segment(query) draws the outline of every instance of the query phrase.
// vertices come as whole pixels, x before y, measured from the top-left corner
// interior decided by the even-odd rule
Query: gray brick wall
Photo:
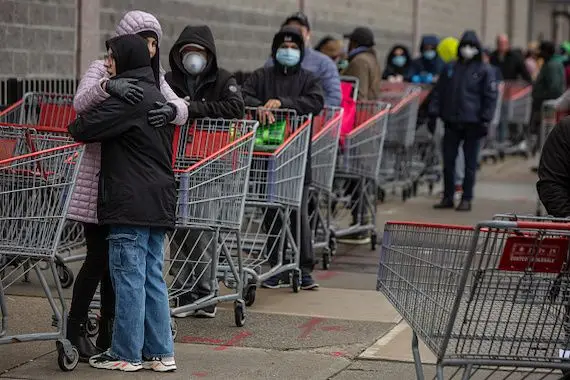
[[[76,18],[78,0],[0,0],[0,68],[0,77],[13,76],[74,76],[77,59],[80,73],[85,70],[90,61],[103,55],[103,41],[113,35],[115,26],[126,10],[141,9],[157,15],[163,27],[164,39],[161,44],[161,56],[164,68],[168,68],[168,52],[177,36],[185,25],[205,23],[212,27],[216,39],[220,64],[230,70],[251,70],[261,66],[269,53],[271,38],[285,17],[298,9],[298,0],[163,0],[82,0],[80,52],[76,54],[77,23]],[[391,45],[401,43],[411,46],[414,39],[412,17],[414,0],[305,0],[305,6],[313,27],[312,43],[316,43],[325,34],[341,35],[360,25],[370,26],[376,35],[378,52],[382,61]],[[482,15],[482,0],[422,0],[420,12],[420,34],[433,33],[443,36],[459,36],[466,29],[475,29],[488,45],[492,45],[496,34],[507,31],[507,0],[487,0],[487,13]],[[513,43],[520,45],[526,45],[527,13],[527,0],[516,0]],[[534,35],[541,33],[550,38],[549,5],[539,5]]]
[[[42,1],[22,0],[0,0],[0,64],[0,77],[12,75],[25,76],[73,76],[75,72],[75,51],[76,11],[75,0],[46,0]]]

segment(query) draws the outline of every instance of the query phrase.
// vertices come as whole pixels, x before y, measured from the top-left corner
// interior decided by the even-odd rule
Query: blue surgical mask
[[[436,51],[432,50],[428,50],[423,52],[423,57],[428,60],[433,60],[436,56],[437,55]]]
[[[393,64],[398,67],[402,67],[406,64],[407,60],[408,59],[404,56],[402,55],[400,56],[394,56],[392,59],[392,64]]]
[[[279,48],[276,53],[276,60],[282,65],[287,67],[291,67],[296,66],[300,62],[300,58],[301,54],[300,50],[291,48]]]

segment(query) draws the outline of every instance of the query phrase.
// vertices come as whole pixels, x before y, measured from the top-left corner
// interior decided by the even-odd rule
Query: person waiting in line
[[[114,97],[110,97],[80,116],[68,126],[69,132],[76,141],[88,143],[101,142],[101,168],[97,211],[100,224],[108,227],[109,259],[110,272],[116,295],[115,315],[112,340],[110,349],[89,359],[90,365],[95,368],[130,372],[145,369],[161,372],[176,371],[167,287],[163,275],[165,230],[174,228],[176,213],[176,187],[172,165],[172,152],[174,125],[156,128],[148,121],[148,113],[156,102],[166,102],[165,97],[160,93],[157,75],[151,67],[151,61],[145,40],[137,35],[130,34],[116,37],[106,42],[107,49],[106,68],[111,79],[133,79],[143,91],[143,100],[133,105]]]
[[[380,93],[381,71],[376,52],[374,48],[375,44],[374,36],[371,30],[365,27],[357,27],[350,33],[343,36],[348,39],[348,57],[349,63],[342,75],[355,77],[359,80],[357,100],[361,101],[378,100]]]
[[[343,51],[342,40],[329,35],[327,35],[321,39],[315,47],[315,50],[320,52],[329,57],[334,62],[338,69],[339,73],[341,73],[345,70],[348,65],[348,60],[347,60]]]
[[[188,105],[188,115],[189,119],[208,118],[241,119],[244,115],[244,101],[233,75],[218,66],[214,37],[209,26],[187,26],[182,32],[170,51],[169,57],[171,70],[165,76],[167,82],[179,97],[184,98]],[[170,246],[171,258],[175,260],[173,265],[176,287],[182,294],[178,300],[178,307],[190,304],[213,293],[211,287],[212,280],[206,264],[216,259],[215,244],[213,244],[214,232],[191,230],[187,233],[175,233]],[[184,312],[174,315],[180,318],[189,316],[214,318],[217,310],[215,304],[190,312]],[[157,117],[164,116],[158,125],[171,122],[174,116],[172,107],[163,107],[157,113]],[[194,272],[197,281],[191,280]]]
[[[411,56],[407,47],[398,43],[392,47],[386,59],[386,66],[382,75],[382,79],[387,80],[390,82],[398,82],[411,81],[412,65]]]
[[[324,97],[317,77],[302,67],[305,51],[303,37],[299,28],[292,26],[284,26],[274,37],[272,45],[272,53],[273,65],[258,69],[249,77],[242,89],[246,106],[261,108],[258,113],[262,119],[268,118],[270,123],[275,122],[274,117],[268,109],[291,109],[296,111],[298,115],[319,115],[324,105]],[[315,261],[312,245],[311,230],[309,222],[308,199],[308,192],[311,181],[311,154],[309,143],[300,211],[300,236],[298,240],[300,245],[301,288],[307,290],[319,288],[317,284],[312,277],[312,273]],[[278,235],[283,226],[277,221],[273,223],[278,213],[274,210],[268,210],[264,222],[265,227],[269,235],[274,236]],[[277,288],[283,286],[290,286],[288,275],[277,275],[265,281],[262,285],[268,288]],[[273,237],[268,243],[269,250],[268,254],[270,265],[275,266],[278,260],[278,245]],[[291,230],[295,237],[297,229],[294,221],[298,220],[295,211],[291,216],[292,225]]]
[[[311,27],[307,16],[301,12],[297,12],[288,17],[281,26],[291,26],[299,28],[302,34],[304,41],[304,48],[302,64],[302,68],[314,74],[318,79],[323,92],[326,106],[333,106],[337,107],[341,105],[341,89],[339,72],[334,62],[327,56],[311,47]],[[275,62],[272,56],[265,63],[266,67],[272,66]]]
[[[441,75],[433,92],[429,107],[429,113],[431,117],[440,117],[445,124],[445,132],[443,140],[444,172],[444,193],[441,202],[433,206],[437,209],[447,209],[454,208],[455,179],[456,159],[460,144],[463,143],[465,171],[462,200],[455,210],[460,211],[470,211],[477,167],[480,140],[487,134],[488,125],[492,121],[496,106],[498,94],[497,82],[493,71],[489,64],[482,63],[482,48],[475,31],[466,31],[461,38],[458,51],[458,60],[446,68]]]
[[[410,70],[411,81],[415,83],[435,83],[444,67],[445,63],[443,61],[438,55],[436,49],[439,43],[439,38],[435,35],[423,35],[420,46],[420,54],[422,55],[413,61]]]
[[[67,337],[78,350],[81,360],[86,361],[92,356],[108,349],[111,345],[113,320],[115,313],[115,298],[108,268],[108,227],[98,225],[97,211],[98,181],[100,169],[100,143],[87,144],[79,169],[77,184],[74,189],[67,217],[83,224],[87,246],[87,255],[75,281],[68,321]],[[139,102],[143,97],[143,89],[132,80],[127,78],[110,78],[103,59],[92,62],[80,82],[73,102],[76,112],[81,115],[111,97],[133,104]],[[116,30],[116,35],[137,34],[146,39],[153,72],[163,95],[176,109],[176,116],[172,122],[176,124],[184,124],[187,118],[187,107],[182,99],[178,98],[166,82],[160,64],[159,46],[162,39],[162,31],[158,20],[151,14],[135,10],[125,14],[118,24]],[[99,321],[99,333],[94,346],[87,334],[86,324],[88,317],[89,307],[99,283],[101,283],[101,317]]]

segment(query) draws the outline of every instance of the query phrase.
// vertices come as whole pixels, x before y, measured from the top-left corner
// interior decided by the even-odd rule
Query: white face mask
[[[182,62],[184,67],[189,73],[193,75],[197,75],[201,73],[204,69],[206,67],[207,61],[202,54],[194,52],[189,52],[183,56]]]
[[[477,48],[467,45],[468,46],[464,46],[460,49],[461,55],[464,59],[470,60],[471,59],[479,53],[479,51]]]

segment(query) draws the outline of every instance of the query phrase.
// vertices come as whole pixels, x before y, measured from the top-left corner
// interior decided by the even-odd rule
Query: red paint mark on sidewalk
[[[194,372],[190,375],[197,377],[207,377],[208,375],[208,373],[206,372]]]
[[[226,342],[222,344],[215,348],[213,349],[216,351],[221,351],[225,350],[230,347],[234,346],[239,343],[246,338],[254,334],[248,331],[243,331],[235,335]]]
[[[325,321],[324,320],[323,318],[313,318],[309,320],[309,321],[302,325],[301,325],[297,327],[304,330],[301,333],[298,337],[298,339],[304,339],[306,338],[315,330],[316,326]]]
[[[323,272],[320,272],[315,275],[316,279],[319,280],[327,280],[337,276],[341,273],[333,271],[332,271],[327,271]]]
[[[350,355],[348,353],[344,352],[336,351],[338,352],[333,352],[332,351],[331,356],[338,357],[349,357]]]
[[[186,336],[181,339],[182,344],[183,343],[202,343],[213,344],[218,345],[224,343],[224,341],[219,339],[210,338],[198,337],[190,336]]]

